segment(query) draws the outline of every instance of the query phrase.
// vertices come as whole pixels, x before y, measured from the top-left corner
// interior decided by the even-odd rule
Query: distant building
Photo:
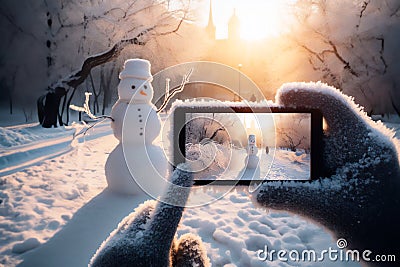
[[[212,4],[212,0],[210,0],[209,14],[208,23],[206,29],[206,31],[210,39],[215,39],[216,35],[216,27],[213,21]]]
[[[227,40],[234,41],[239,41],[240,39],[240,21],[236,13],[236,9],[234,9],[233,13],[228,22],[228,38],[224,40],[216,40],[216,27],[214,23],[213,17],[212,6],[212,0],[210,0],[208,23],[206,27],[206,31],[208,35],[210,38],[219,42]]]
[[[238,64],[240,64],[240,58],[239,60],[241,43],[240,36],[240,21],[236,13],[236,9],[234,9],[233,13],[228,22],[228,37],[225,39],[216,39],[216,28],[213,17],[212,0],[210,0],[208,23],[205,29],[206,33],[211,41],[211,45],[207,55],[203,60],[219,62],[230,66],[234,68],[238,68]],[[190,85],[191,90],[192,88],[191,96],[198,97],[207,96],[222,100],[234,101],[240,99],[238,96],[228,90],[209,84]],[[234,79],[238,79],[236,76]]]
[[[228,23],[228,40],[235,41],[239,41],[240,39],[240,21],[237,15],[236,14],[236,9],[234,9],[234,11]]]

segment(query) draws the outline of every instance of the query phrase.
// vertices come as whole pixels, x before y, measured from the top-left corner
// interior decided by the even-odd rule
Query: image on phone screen
[[[273,112],[224,112],[223,110],[189,109],[182,113],[183,125],[180,136],[180,149],[186,162],[190,162],[195,174],[195,182],[205,183],[212,181],[241,181],[241,182],[258,180],[262,181],[269,180],[309,180],[313,178],[312,162],[314,153],[320,150],[315,145],[316,141],[313,135],[313,125],[315,126],[315,116],[312,111],[280,110]]]

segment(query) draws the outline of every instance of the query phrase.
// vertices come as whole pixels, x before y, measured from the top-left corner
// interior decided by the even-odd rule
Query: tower
[[[235,8],[233,14],[229,20],[228,25],[228,39],[236,41],[240,39],[240,22],[238,17],[236,14],[236,10]]]
[[[209,12],[209,16],[208,23],[206,29],[207,33],[211,39],[215,39],[216,29],[216,28],[213,21],[212,6],[212,0],[210,0]]]

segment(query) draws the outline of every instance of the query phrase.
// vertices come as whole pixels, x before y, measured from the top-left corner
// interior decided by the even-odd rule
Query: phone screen
[[[314,158],[313,153],[317,152],[315,130],[315,119],[311,111],[294,111],[286,112],[282,109],[278,112],[214,112],[210,110],[187,110],[183,115],[184,125],[180,139],[180,146],[185,162],[190,162],[195,176],[195,184],[206,184],[212,181],[226,182],[231,181],[239,181],[244,184],[248,181],[289,180],[307,181],[313,178],[312,162]]]

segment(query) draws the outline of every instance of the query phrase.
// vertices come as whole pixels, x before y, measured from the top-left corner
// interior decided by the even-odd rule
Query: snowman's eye
[[[144,89],[147,89],[147,85],[144,85]]]
[[[135,89],[135,85],[132,85],[131,88],[134,89]]]

